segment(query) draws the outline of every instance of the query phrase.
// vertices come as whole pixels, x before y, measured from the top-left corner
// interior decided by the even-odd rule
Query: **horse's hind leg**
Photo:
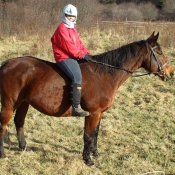
[[[5,133],[8,127],[7,125],[11,118],[13,113],[13,109],[12,109],[5,107],[2,105],[0,116],[0,158],[4,158],[5,156],[3,143],[4,141]]]
[[[7,128],[4,134],[4,143],[8,144],[10,150],[11,145],[11,141],[9,136],[8,127]]]
[[[28,110],[29,104],[25,101],[23,102],[22,102],[20,106],[16,109],[16,113],[14,119],[16,129],[17,133],[17,136],[19,144],[19,148],[22,150],[24,150],[26,147],[26,142],[24,134],[24,128],[23,128],[25,120],[26,115]]]

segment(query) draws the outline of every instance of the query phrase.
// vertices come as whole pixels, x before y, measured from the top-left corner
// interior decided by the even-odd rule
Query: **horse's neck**
[[[141,61],[140,57],[135,57],[137,58],[130,59],[132,60],[128,62],[121,68],[124,68],[124,70],[119,70],[115,71],[115,76],[113,76],[114,80],[114,81],[118,82],[118,86],[122,85],[128,78],[132,76],[132,71],[133,73],[140,68],[142,64],[142,59]],[[133,61],[134,60],[136,61]]]
[[[114,50],[108,53],[103,53],[105,54],[93,56],[93,59],[98,62],[104,62],[103,64],[97,65],[100,63],[92,63],[87,65],[88,69],[88,71],[92,73],[92,77],[96,76],[98,79],[96,78],[96,82],[93,83],[99,82],[100,86],[105,86],[108,82],[109,86],[113,86],[113,89],[117,89],[133,74],[131,73],[135,71],[138,69],[142,66],[143,58],[145,57],[142,52],[144,47],[139,47],[138,44],[133,44],[132,47],[129,45],[124,47],[120,50],[121,49]],[[115,70],[112,72],[110,72],[111,69],[103,66],[105,65],[109,67],[109,63],[112,66],[116,65],[117,70]],[[101,80],[101,82],[97,80],[97,79]],[[117,66],[122,68],[117,68]],[[114,61],[119,61],[117,62]]]
[[[89,71],[90,70],[95,74],[103,80],[101,84],[104,85],[105,83],[103,82],[107,82],[111,87],[112,85],[114,89],[117,89],[133,74],[128,71],[133,71],[133,72],[140,68],[142,64],[142,59],[141,61],[140,56],[137,57],[133,58],[132,58],[124,65],[123,65],[122,69],[117,69],[113,72],[103,72],[97,71],[97,66],[89,67]]]
[[[126,74],[127,73],[120,70],[117,70],[113,72],[111,72],[101,71],[97,70],[97,65],[89,65],[85,67],[84,66],[82,67],[83,81],[90,82],[88,83],[93,83],[93,86],[100,88],[97,90],[103,89],[107,91],[111,91],[115,92],[118,88],[130,75]]]
[[[104,69],[99,67],[98,63],[88,63],[84,65],[82,65],[82,71],[86,72],[84,76],[85,76],[85,80],[87,76],[93,77],[92,80],[93,82],[95,78],[96,79],[95,81],[99,83],[102,87],[103,86],[107,83],[111,85],[109,86],[115,86],[116,88],[122,85],[132,74],[129,71],[133,71],[133,72],[140,68],[142,64],[142,62],[141,55],[135,56],[132,55],[132,57],[128,59],[126,63],[123,65],[121,69],[119,68],[115,68],[117,69],[112,72],[109,71],[111,70]],[[111,66],[113,66],[112,64]],[[126,70],[130,70],[128,71]],[[132,58],[133,57],[135,58]]]

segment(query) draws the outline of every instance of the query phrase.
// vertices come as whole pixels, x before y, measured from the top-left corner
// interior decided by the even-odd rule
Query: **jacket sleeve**
[[[78,36],[77,38],[78,34],[74,36],[69,37],[71,36],[70,35],[68,31],[61,28],[60,27],[60,32],[59,34],[61,38],[61,45],[63,50],[70,55],[75,58],[79,58],[81,59],[84,55],[88,53],[88,52],[87,48],[86,50],[82,43],[79,37]],[[78,42],[75,40],[79,40]],[[76,41],[73,41],[74,40]]]
[[[84,50],[85,55],[86,54],[90,54],[89,50],[85,47],[82,41],[78,35],[79,41],[79,43],[82,50]]]

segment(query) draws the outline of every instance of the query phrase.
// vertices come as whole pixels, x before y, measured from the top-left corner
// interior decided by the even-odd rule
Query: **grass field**
[[[10,138],[12,142],[10,150],[5,143],[5,150],[7,158],[0,160],[0,174],[7,175],[37,175],[41,174],[46,175],[102,175],[141,175],[146,174],[157,175],[175,175],[175,119],[174,115],[175,103],[175,81],[173,80],[167,82],[163,82],[153,75],[140,77],[130,77],[119,89],[114,104],[109,110],[104,113],[101,123],[98,140],[98,148],[101,155],[101,159],[94,160],[96,166],[88,167],[82,161],[84,118],[58,118],[50,117],[40,113],[31,107],[27,115],[25,127],[25,133],[28,146],[28,149],[23,152],[18,151],[18,145],[13,120],[11,120],[9,126]],[[117,48],[121,45],[138,40],[145,39],[155,30],[160,32],[159,42],[162,46],[162,50],[174,68],[175,66],[174,58],[175,54],[175,31],[172,30],[174,26],[166,25],[160,27],[157,23],[153,26],[149,25],[145,25],[141,28],[136,26],[116,25],[118,26],[99,26],[88,31],[80,30],[82,38],[85,44],[90,50],[94,54]],[[0,38],[0,62],[16,56],[29,55],[53,61],[50,39],[52,31],[49,31],[48,34],[41,37],[37,36],[27,36],[22,38],[21,36],[14,36],[7,38]]]

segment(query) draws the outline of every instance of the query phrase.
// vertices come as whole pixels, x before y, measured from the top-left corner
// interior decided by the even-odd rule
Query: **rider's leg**
[[[57,63],[58,67],[62,69],[63,73],[64,71],[68,77],[72,80],[71,91],[71,98],[73,110],[72,111],[72,116],[85,116],[89,115],[89,112],[83,110],[80,105],[81,93],[81,87],[82,79],[81,70],[79,66],[79,65],[76,60],[69,58]]]

